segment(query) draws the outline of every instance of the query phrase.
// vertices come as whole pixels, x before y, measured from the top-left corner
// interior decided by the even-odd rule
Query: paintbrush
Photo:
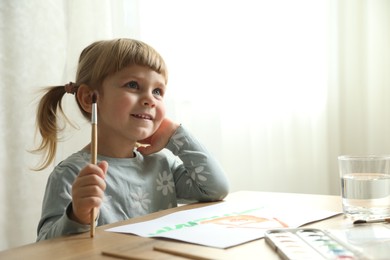
[[[91,124],[92,130],[91,137],[91,163],[93,164],[97,164],[97,94],[94,92],[92,96],[92,103]],[[93,208],[91,212],[90,221],[90,238],[94,237],[95,233],[95,224],[96,208]]]
[[[385,222],[390,223],[390,218],[385,218],[383,219],[364,220],[357,220],[352,223],[354,224],[359,224],[374,223],[381,223]]]

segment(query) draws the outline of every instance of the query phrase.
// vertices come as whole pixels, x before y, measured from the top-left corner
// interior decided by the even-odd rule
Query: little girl
[[[47,168],[54,160],[58,139],[57,135],[61,130],[58,123],[58,113],[62,114],[61,100],[65,93],[74,94],[81,112],[86,119],[90,121],[92,108],[92,96],[97,92],[98,128],[98,165],[91,164],[90,144],[67,158],[55,167],[48,180],[43,202],[42,215],[38,227],[38,241],[63,235],[90,231],[90,216],[93,209],[97,209],[96,225],[103,225],[177,206],[178,200],[193,201],[214,201],[223,199],[228,194],[228,183],[223,171],[217,162],[203,146],[182,126],[165,117],[164,97],[167,83],[167,70],[164,60],[153,48],[140,41],[129,39],[116,39],[95,42],[83,50],[79,59],[76,82],[49,88],[39,103],[37,118],[37,125],[42,138],[38,151],[45,153],[45,159],[39,169]]]

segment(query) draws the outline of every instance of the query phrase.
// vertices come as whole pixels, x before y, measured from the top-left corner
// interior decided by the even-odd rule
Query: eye
[[[135,81],[131,81],[129,82],[124,86],[129,88],[132,89],[139,89],[139,84]]]
[[[162,89],[158,88],[157,88],[155,89],[154,89],[152,93],[154,94],[152,95],[163,96],[163,94],[164,94]]]

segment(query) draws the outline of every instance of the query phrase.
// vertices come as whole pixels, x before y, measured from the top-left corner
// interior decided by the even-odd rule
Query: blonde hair
[[[85,84],[102,95],[101,87],[102,83],[106,77],[122,69],[131,65],[135,65],[146,66],[164,76],[166,83],[168,78],[166,65],[159,53],[150,46],[143,42],[138,40],[121,38],[119,39],[100,41],[95,42],[88,46],[81,52],[78,63],[78,67],[76,77],[76,82],[71,84],[76,92],[79,85]],[[35,170],[42,170],[48,167],[54,161],[56,152],[59,133],[63,131],[66,126],[60,127],[58,120],[62,119],[57,115],[60,114],[66,123],[70,123],[63,110],[61,101],[65,93],[69,92],[68,86],[59,86],[49,87],[45,89],[45,93],[39,103],[37,114],[37,128],[42,138],[39,147],[32,152],[44,153],[44,157],[41,163]],[[76,101],[83,116],[90,121],[90,114],[82,109],[82,108],[75,94]]]

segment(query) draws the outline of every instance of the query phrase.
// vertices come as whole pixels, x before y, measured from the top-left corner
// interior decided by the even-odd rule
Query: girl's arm
[[[166,148],[170,150],[173,154],[179,157],[181,162],[178,163],[173,170],[177,196],[181,199],[201,201],[210,201],[221,200],[229,193],[229,186],[227,178],[222,168],[218,162],[202,144],[181,125],[176,131],[170,140]]]
[[[165,148],[169,149],[174,155],[178,156],[183,163],[178,165],[173,169],[177,194],[179,198],[202,201],[219,200],[223,199],[228,194],[228,182],[223,170],[216,160],[198,140],[179,124],[165,118],[156,132],[149,138],[139,141],[139,143],[149,145],[144,147],[139,147],[137,150],[145,156],[159,151]]]
[[[103,179],[108,166],[106,162],[100,162],[99,167],[89,164],[81,170],[74,165],[62,163],[54,169],[48,180],[44,197],[42,211],[42,215],[38,227],[38,236],[37,241],[48,239],[64,235],[85,232],[89,231],[90,227],[89,223],[89,217],[92,207],[96,206],[99,207],[105,185]]]

